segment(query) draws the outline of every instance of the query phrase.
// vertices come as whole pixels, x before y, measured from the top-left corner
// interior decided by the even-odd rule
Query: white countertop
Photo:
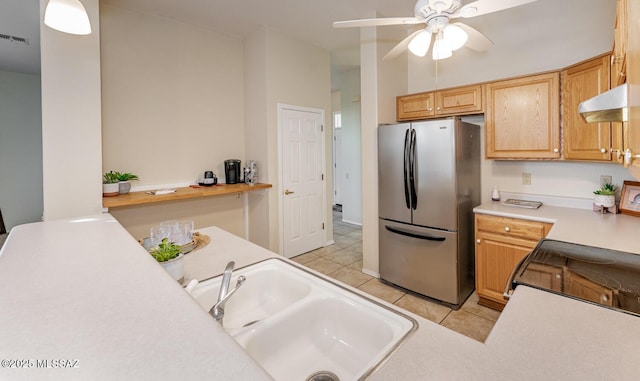
[[[0,257],[0,359],[67,359],[79,361],[74,369],[0,369],[0,379],[184,379],[265,380],[269,378],[226,333],[140,246],[115,220],[105,215],[84,222],[58,221],[24,225],[13,229]],[[419,328],[370,379],[375,380],[529,380],[552,379],[574,380],[597,379],[635,380],[640,372],[640,318],[525,287],[519,287],[484,344],[405,311],[419,322]],[[215,227],[197,230],[212,237],[210,245],[186,255],[185,278],[205,279],[220,274],[229,260],[235,260],[237,268],[277,255]],[[619,216],[613,216],[617,225]]]
[[[484,214],[546,222],[554,224],[546,238],[587,245],[640,254],[640,240],[637,236],[640,232],[640,217],[636,217],[622,214],[601,214],[591,210],[544,205],[537,209],[528,209],[503,205],[499,202],[488,202],[474,208],[474,212]]]
[[[245,354],[242,349],[157,263],[117,221],[107,214],[84,220],[47,222],[24,225],[13,228],[0,254],[0,360],[32,360],[34,365],[30,369],[0,367],[0,379],[25,380],[205,380],[269,380],[269,376]],[[70,359],[77,368],[65,369],[36,368],[37,360]]]

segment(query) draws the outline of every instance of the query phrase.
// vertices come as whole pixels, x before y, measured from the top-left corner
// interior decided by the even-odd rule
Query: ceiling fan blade
[[[407,48],[409,44],[415,36],[425,29],[421,29],[412,33],[395,46],[383,57],[383,60],[390,60],[395,58],[404,52]]]
[[[465,31],[468,35],[468,39],[465,46],[479,52],[483,52],[489,49],[494,45],[492,41],[488,39],[485,35],[473,28],[465,24],[457,22],[450,25],[455,25],[459,27]]]
[[[370,26],[402,25],[420,24],[424,21],[413,17],[394,17],[392,18],[383,18],[363,19],[357,20],[337,21],[333,23],[333,28],[363,27]]]
[[[536,1],[538,0],[477,0],[462,7],[451,17],[453,18],[460,17],[469,18],[500,11],[506,9],[515,7]]]

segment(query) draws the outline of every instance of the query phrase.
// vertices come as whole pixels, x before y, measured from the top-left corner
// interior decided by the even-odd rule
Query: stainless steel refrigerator
[[[457,117],[427,121],[378,126],[379,202],[379,269],[381,278],[385,281],[449,304],[455,308],[459,307],[474,289],[473,207],[480,204],[480,126],[462,122]]]

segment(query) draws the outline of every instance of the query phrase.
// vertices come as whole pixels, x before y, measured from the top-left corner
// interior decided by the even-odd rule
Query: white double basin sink
[[[354,380],[363,379],[374,371],[417,327],[416,321],[406,315],[349,290],[341,285],[327,281],[303,269],[276,258],[272,258],[234,271],[229,288],[234,286],[236,278],[240,275],[246,276],[246,281],[226,303],[223,327],[246,351],[257,362],[276,380]],[[207,312],[216,303],[222,276],[201,282],[191,294]]]

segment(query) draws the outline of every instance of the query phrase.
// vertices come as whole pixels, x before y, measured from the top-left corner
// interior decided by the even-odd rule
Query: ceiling
[[[39,0],[0,0],[0,34],[23,38],[28,40],[28,45],[16,42],[8,41],[4,39],[0,39],[0,70],[32,74],[36,74],[40,73],[40,46],[39,23]]]
[[[341,71],[359,66],[359,32],[357,28],[339,29],[332,28],[332,21],[377,17],[412,16],[416,0],[156,0],[101,0],[102,4],[117,6],[134,11],[165,17],[218,32],[241,40],[262,26],[293,36],[331,51],[332,71]],[[523,37],[523,28],[529,31],[526,35],[530,38],[561,38],[570,28],[602,25],[613,34],[613,18],[616,0],[539,0],[533,3],[464,21],[479,30],[492,40],[517,45],[520,41],[507,41]],[[31,45],[22,45],[0,39],[0,69],[20,72],[39,73],[39,0],[0,0],[0,33],[28,38]],[[400,35],[406,35],[408,26],[387,26],[397,30]],[[516,27],[519,33],[510,33],[511,29]],[[462,0],[466,4],[472,1]]]

